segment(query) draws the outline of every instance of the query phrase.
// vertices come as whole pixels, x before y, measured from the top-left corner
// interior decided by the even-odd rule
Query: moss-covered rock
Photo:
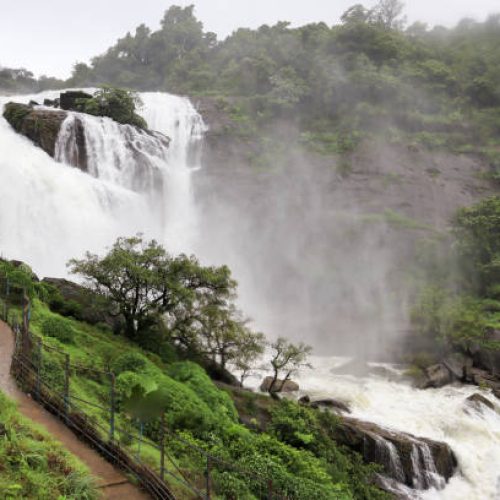
[[[62,124],[67,115],[65,111],[53,110],[36,109],[27,105],[18,103],[11,102],[5,105],[3,116],[17,132],[27,137],[51,156],[54,157],[57,138]]]

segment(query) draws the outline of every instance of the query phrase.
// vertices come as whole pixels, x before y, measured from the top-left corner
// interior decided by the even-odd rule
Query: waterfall
[[[390,477],[401,483],[405,483],[405,474],[398,451],[393,443],[373,433],[372,437],[375,441],[377,445],[377,462],[384,464]]]
[[[121,125],[108,118],[91,116],[79,113],[70,112],[62,125],[56,145],[55,158],[59,162],[78,167],[99,179],[135,191],[147,193],[152,193],[156,187],[161,189],[163,172],[167,163],[169,144],[168,138],[158,133],[143,131],[129,125]]]
[[[154,132],[142,131],[127,125],[119,125],[110,119],[69,112],[57,139],[55,160],[14,131],[6,121],[0,117],[0,248],[3,257],[22,259],[31,264],[36,272],[43,275],[62,276],[66,274],[65,264],[70,258],[81,256],[86,251],[101,252],[119,236],[127,236],[140,232],[161,242],[173,253],[194,251],[197,221],[191,178],[192,174],[200,165],[200,153],[205,124],[188,99],[161,93],[145,93],[140,95],[143,105],[140,111]],[[50,91],[35,95],[0,97],[0,111],[7,101],[27,103],[32,100],[39,103],[56,97],[59,93]],[[80,166],[85,172],[70,166]]]

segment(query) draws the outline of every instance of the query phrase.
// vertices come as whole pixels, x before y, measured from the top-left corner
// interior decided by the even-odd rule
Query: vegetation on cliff
[[[497,353],[497,359],[500,359],[500,339],[497,333],[500,329],[500,196],[496,196],[486,199],[471,207],[461,209],[454,218],[451,237],[430,253],[425,266],[429,271],[423,281],[425,285],[418,297],[412,314],[413,324],[418,334],[428,338],[435,347],[433,355],[445,354],[451,350],[457,350],[467,355],[472,355],[478,352]]]
[[[103,86],[95,92],[91,98],[77,99],[78,111],[97,116],[106,116],[121,124],[127,124],[135,126],[142,129],[147,129],[147,123],[136,111],[142,104],[140,99],[136,93],[122,88],[107,86]]]
[[[30,498],[44,500],[59,498],[86,500],[92,500],[100,497],[94,485],[88,469],[39,427],[20,415],[16,408],[15,404],[0,392],[0,489],[3,498],[11,499],[22,498]]]

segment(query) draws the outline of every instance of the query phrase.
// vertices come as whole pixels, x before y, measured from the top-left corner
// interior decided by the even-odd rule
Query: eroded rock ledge
[[[59,110],[55,110],[37,109],[32,106],[24,104],[10,102],[5,105],[3,116],[16,131],[28,138],[53,158],[55,155],[55,149],[58,135],[62,124],[67,116],[67,112]]]
[[[384,467],[384,474],[412,488],[419,489],[426,489],[431,487],[442,488],[455,472],[457,467],[457,458],[447,443],[414,436],[406,433],[389,430],[375,424],[349,417],[343,417],[335,432],[335,440],[360,453],[365,461],[379,463]]]

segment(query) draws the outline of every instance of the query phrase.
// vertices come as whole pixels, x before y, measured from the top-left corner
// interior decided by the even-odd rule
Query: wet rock
[[[472,358],[466,356],[460,353],[452,353],[443,359],[442,363],[452,374],[455,378],[461,380],[465,381],[466,378],[473,366],[473,362]]]
[[[305,395],[298,399],[299,404],[308,405],[311,401],[310,397],[307,395]]]
[[[82,91],[68,91],[60,94],[60,102],[59,102],[61,109],[66,110],[79,111],[83,110],[80,102],[83,99],[91,99],[92,95]]]
[[[466,398],[466,403],[471,406],[479,410],[484,409],[482,408],[486,407],[490,409],[495,410],[495,405],[485,397],[478,393],[476,393]]]
[[[494,351],[485,349],[480,346],[476,346],[472,348],[472,355],[475,367],[486,371],[493,375],[500,377],[500,351]],[[500,342],[500,330],[493,330],[487,334],[486,340],[492,342]]]
[[[337,412],[352,413],[348,405],[348,404],[338,400],[330,398],[325,398],[327,399],[322,399],[313,401],[309,404],[313,408],[327,408]]]
[[[279,379],[277,379],[275,384],[273,388],[273,392],[293,392],[299,390],[299,385],[295,382],[291,380],[284,381]],[[263,381],[259,389],[264,392],[269,392],[269,390],[273,381],[273,377],[267,376]]]
[[[383,428],[375,424],[348,417],[343,417],[342,421],[333,432],[333,438],[338,442],[345,445],[361,454],[366,462],[373,462],[378,463],[384,467],[384,474],[403,484],[418,489],[426,489],[431,487],[442,488],[448,479],[452,477],[457,467],[457,459],[450,447],[445,443],[417,437],[412,435]]]
[[[56,107],[56,100],[53,100],[45,98],[43,102],[43,105],[49,107]]]
[[[472,368],[470,372],[471,382],[481,387],[489,388],[495,391],[500,391],[500,378],[494,375],[488,371],[477,368]]]
[[[28,106],[31,107],[37,106],[40,104],[36,101],[32,100],[30,100]]]
[[[444,386],[454,381],[455,378],[450,370],[443,364],[437,364],[429,367],[424,370],[425,375],[424,380],[420,382],[419,387],[424,389],[429,388],[439,388]]]
[[[17,132],[27,137],[52,157],[54,157],[56,143],[60,128],[67,115],[64,111],[34,109],[28,105],[11,102],[5,105],[3,116]]]

